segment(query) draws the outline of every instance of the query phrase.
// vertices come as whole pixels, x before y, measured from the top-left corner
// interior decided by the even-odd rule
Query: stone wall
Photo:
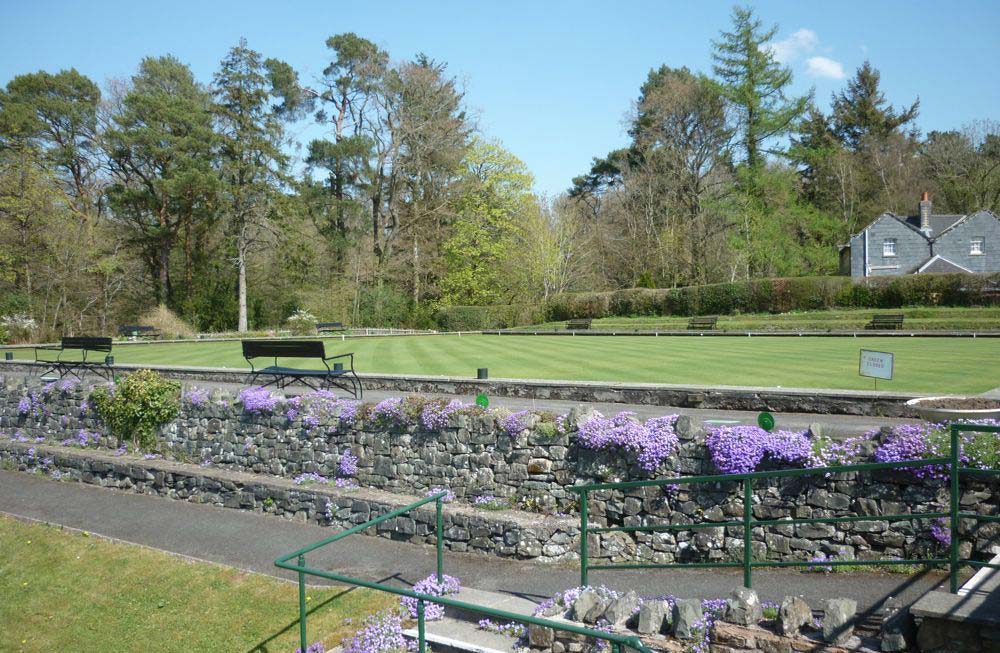
[[[465,505],[482,494],[506,498],[512,505],[547,514],[576,513],[578,495],[568,488],[581,483],[648,478],[631,454],[616,450],[592,451],[578,447],[572,425],[587,418],[587,408],[577,408],[568,416],[569,432],[564,434],[536,415],[525,416],[525,429],[511,437],[498,425],[496,416],[487,412],[451,415],[446,427],[429,431],[417,426],[383,426],[363,419],[350,428],[332,431],[326,423],[310,429],[298,418],[290,420],[284,415],[246,415],[241,407],[214,398],[197,407],[186,403],[178,419],[162,429],[160,451],[168,457],[197,464],[207,460],[215,469],[289,479],[310,471],[332,479],[344,450],[358,457],[357,480],[363,488],[420,497],[431,487],[449,487]],[[932,480],[918,481],[906,471],[777,479],[755,485],[753,513],[756,519],[811,518],[863,515],[872,519],[853,523],[758,526],[753,531],[754,557],[763,560],[808,560],[820,555],[849,559],[942,557],[943,547],[931,536],[929,522],[885,521],[884,515],[946,511],[949,500],[945,482]],[[710,485],[642,488],[624,493],[599,492],[591,494],[590,521],[603,526],[633,526],[655,523],[721,522],[741,519],[743,508],[741,486],[735,482]],[[590,537],[589,550],[593,558],[620,561],[633,558],[661,562],[742,559],[742,527],[720,526],[690,531],[650,533],[610,533]],[[92,411],[81,409],[87,398],[83,388],[52,389],[39,409],[24,417],[17,406],[28,391],[13,381],[0,394],[0,432],[54,444],[82,429],[97,431],[102,426]],[[684,417],[676,425],[681,444],[678,456],[661,469],[659,475],[714,473],[699,425]],[[962,509],[987,514],[1000,513],[1000,479],[986,482],[963,481]],[[985,557],[1000,540],[1000,524],[978,524],[964,519],[961,525],[963,557],[974,551]],[[574,546],[562,539],[547,555],[553,558],[569,555]],[[103,437],[102,444],[113,449],[114,443]]]
[[[63,481],[76,481],[134,493],[154,495],[191,502],[267,513],[299,521],[347,529],[416,501],[421,497],[397,495],[364,488],[342,489],[329,486],[298,486],[289,480],[158,459],[149,460],[136,456],[31,443],[0,441],[0,460],[5,468],[45,474]],[[448,504],[443,512],[443,538],[446,549],[457,552],[472,552],[549,562],[573,557],[579,538],[578,522],[569,518],[548,517],[544,519],[523,512],[481,513],[466,505]],[[419,544],[436,544],[435,508],[432,503],[368,529],[365,533]]]

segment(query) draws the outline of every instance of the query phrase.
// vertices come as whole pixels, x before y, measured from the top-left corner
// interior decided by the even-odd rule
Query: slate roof
[[[930,238],[935,238],[948,229],[966,217],[965,215],[933,214],[930,217],[930,225],[931,229]],[[921,225],[920,216],[896,216],[900,220],[919,230]]]
[[[943,273],[970,272],[970,270],[947,259],[939,255],[934,255],[918,267],[914,273]]]

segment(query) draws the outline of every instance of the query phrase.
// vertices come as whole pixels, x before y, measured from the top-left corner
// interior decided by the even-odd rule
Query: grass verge
[[[0,650],[16,652],[87,651],[234,651],[260,653],[290,653],[298,648],[297,585],[268,577],[208,563],[192,562],[153,550],[0,516]],[[322,639],[329,648],[357,630],[366,615],[396,603],[391,595],[358,589],[334,588],[308,591],[310,642]]]

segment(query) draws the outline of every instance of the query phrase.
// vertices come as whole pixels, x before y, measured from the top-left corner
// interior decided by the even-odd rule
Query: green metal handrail
[[[958,519],[963,518],[986,522],[1000,522],[1000,517],[959,511],[959,479],[962,474],[1000,475],[1000,470],[960,467],[959,432],[1000,432],[1000,427],[974,424],[951,424],[950,429],[950,456],[898,462],[853,464],[844,466],[681,477],[640,481],[586,484],[565,488],[580,495],[580,585],[587,586],[590,569],[601,569],[744,568],[744,587],[752,587],[752,568],[859,566],[914,564],[932,565],[948,563],[951,593],[958,592],[958,570],[962,566],[1000,569],[998,564],[959,558]],[[753,481],[767,479],[903,469],[945,464],[950,469],[950,504],[948,512],[937,512],[819,518],[798,518],[754,520],[752,516]],[[830,524],[877,520],[884,521],[949,518],[951,539],[948,558],[823,561],[752,561],[752,527],[757,526],[771,526],[826,523]],[[590,491],[623,490],[654,486],[736,482],[743,482],[743,518],[739,520],[685,524],[661,524],[603,527],[590,527],[588,497]],[[717,527],[743,527],[743,562],[657,563],[623,563],[590,565],[588,534],[612,532],[654,532],[674,530],[690,530]]]
[[[385,514],[330,537],[278,558],[274,563],[277,567],[296,572],[298,577],[299,603],[300,649],[303,653],[308,648],[305,575],[315,576],[352,585],[417,599],[418,639],[419,653],[426,653],[425,624],[425,603],[429,602],[485,615],[490,617],[545,627],[604,640],[611,644],[614,653],[621,653],[622,647],[627,646],[644,653],[652,653],[637,637],[620,635],[491,608],[453,599],[418,593],[414,591],[317,569],[306,566],[305,556],[309,553],[337,541],[432,502],[436,503],[437,580],[441,582],[443,575],[443,530],[442,503],[448,492],[443,491]]]

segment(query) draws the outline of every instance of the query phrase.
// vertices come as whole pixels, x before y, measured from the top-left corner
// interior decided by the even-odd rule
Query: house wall
[[[869,245],[869,263],[871,276],[884,276],[910,273],[930,257],[930,244],[924,236],[890,216],[884,215],[877,219],[863,231],[851,239],[851,276],[856,277],[864,277],[864,232],[868,231]],[[894,237],[897,242],[895,257],[883,257],[883,240]]]
[[[934,253],[943,257],[974,272],[983,272],[1000,271],[1000,220],[985,211],[981,211],[971,216],[940,237],[934,244]],[[985,239],[983,255],[970,255],[971,239],[981,237]]]

